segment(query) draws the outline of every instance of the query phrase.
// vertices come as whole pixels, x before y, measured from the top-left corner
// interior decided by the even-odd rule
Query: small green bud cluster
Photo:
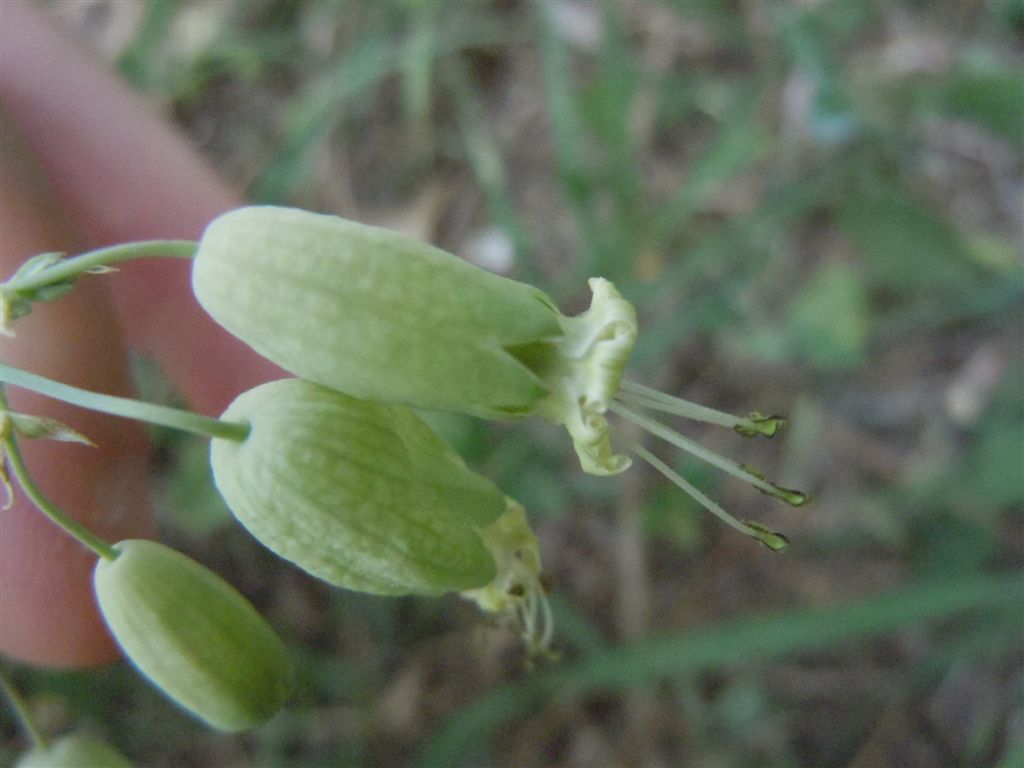
[[[62,260],[64,254],[54,252],[39,254],[26,260],[5,284],[0,286],[0,334],[14,337],[13,324],[15,320],[30,313],[33,303],[54,300],[67,293],[73,287],[74,279],[66,279],[48,283],[34,290],[16,291],[8,288],[7,283],[16,284],[39,274]]]

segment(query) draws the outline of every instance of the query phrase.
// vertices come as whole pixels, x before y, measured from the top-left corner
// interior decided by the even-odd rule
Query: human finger
[[[78,225],[88,247],[151,238],[197,239],[205,225],[219,213],[239,205],[239,196],[214,173],[190,145],[145,100],[38,14],[27,2],[9,0],[4,5],[4,22],[0,27],[0,100],[44,169],[65,211]],[[281,375],[278,369],[244,347],[213,323],[191,298],[188,264],[174,261],[148,260],[124,265],[110,283],[114,306],[129,344],[154,359],[195,409],[218,414],[237,394],[255,384]]]
[[[118,653],[98,613],[92,591],[93,554],[44,517],[20,491],[15,491],[13,507],[0,513],[0,651],[12,657],[42,666],[91,666],[115,659]],[[152,536],[156,530],[146,494],[148,447],[140,426],[80,410],[12,387],[7,395],[12,411],[53,417],[93,440],[96,448],[42,440],[20,440],[21,452],[32,476],[51,500],[99,536],[112,542],[128,538]],[[37,305],[31,314],[18,320],[18,337],[2,339],[2,360],[74,385],[116,394],[129,394],[127,359],[118,340],[118,327],[101,282],[88,281],[59,301]],[[81,241],[54,199],[52,190],[9,124],[0,122],[0,263],[5,274],[26,254],[78,248]]]

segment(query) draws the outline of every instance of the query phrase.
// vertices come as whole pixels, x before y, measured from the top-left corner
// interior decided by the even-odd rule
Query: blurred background
[[[39,5],[167,112],[220,172],[258,201],[300,206],[405,231],[494,271],[542,286],[570,313],[586,308],[588,275],[610,277],[640,310],[641,334],[628,377],[719,409],[787,414],[790,428],[772,442],[679,423],[685,433],[816,497],[810,506],[792,510],[671,450],[658,454],[738,517],[760,520],[791,538],[790,550],[777,555],[723,526],[643,465],[612,479],[583,476],[562,430],[532,422],[499,425],[439,414],[429,419],[480,470],[528,507],[551,578],[561,661],[529,668],[514,633],[487,621],[460,599],[382,599],[330,589],[264,551],[234,523],[211,487],[204,442],[156,431],[163,538],[224,575],[256,603],[291,646],[299,674],[292,705],[263,728],[237,738],[210,732],[174,708],[122,666],[85,674],[10,670],[48,733],[84,725],[145,766],[691,766],[709,768],[1024,766],[1024,608],[1020,591],[1024,541],[1024,161],[1024,3],[1019,0],[733,0],[394,2],[303,0],[40,2]],[[138,384],[147,399],[174,402],[159,372],[139,359]],[[9,763],[26,742],[5,716],[0,761]]]

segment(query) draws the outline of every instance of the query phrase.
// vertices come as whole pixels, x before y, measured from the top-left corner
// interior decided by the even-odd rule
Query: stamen
[[[547,654],[552,655],[555,653],[551,650],[551,645],[553,638],[555,622],[550,602],[545,592],[541,591],[538,595],[542,613],[543,630],[538,645],[538,650]]]
[[[502,615],[514,625],[525,646],[530,659],[537,657],[553,658],[557,655],[550,648],[554,630],[554,618],[547,598],[542,574],[537,540],[526,520],[525,510],[511,499],[507,499],[507,511],[480,533],[495,558],[497,573],[493,582],[485,587],[465,591],[461,595],[475,602],[485,611]]]
[[[756,411],[743,418],[664,393],[635,382],[623,380],[617,397],[625,402],[701,422],[727,427],[744,436],[757,436],[772,437],[785,426],[785,419],[778,416],[765,416]]]
[[[746,521],[741,522],[728,513],[654,455],[641,446],[634,445],[630,448],[636,455],[650,465],[701,505],[729,526],[759,541],[773,551],[782,551],[789,543],[786,537],[757,523]]]
[[[529,664],[540,657],[549,660],[558,659],[559,653],[551,649],[554,630],[554,618],[550,603],[539,580],[528,588],[525,596],[517,602],[515,613],[521,629],[521,638],[526,648]]]
[[[658,422],[641,415],[618,403],[613,402],[610,407],[614,413],[633,422],[652,434],[659,437],[704,461],[732,475],[749,483],[762,492],[798,507],[809,501],[809,496],[802,492],[781,487],[768,481],[733,461],[722,456],[681,435]]]
[[[512,612],[515,627],[524,640],[529,637],[530,631],[530,623],[528,605],[525,598],[516,601],[513,607]]]

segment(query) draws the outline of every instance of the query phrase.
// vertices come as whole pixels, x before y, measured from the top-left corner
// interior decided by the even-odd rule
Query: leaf
[[[722,126],[721,132],[694,161],[688,172],[686,180],[676,192],[674,198],[660,210],[656,224],[658,239],[665,239],[675,232],[683,231],[690,218],[720,190],[726,181],[748,171],[768,150],[770,142],[750,105],[757,105],[757,93],[743,93],[743,104],[736,106]]]
[[[956,72],[944,89],[943,108],[949,113],[975,122],[1019,147],[1024,143],[1024,78],[1018,70],[992,67],[969,67]]]
[[[42,271],[53,265],[62,261],[66,255],[62,252],[46,252],[31,257],[24,261],[12,276],[8,282],[16,282]]]
[[[346,107],[378,85],[386,77],[401,69],[408,60],[418,61],[422,59],[421,43],[414,35],[411,40],[395,43],[371,36],[365,36],[296,97],[288,109],[288,116],[279,151],[253,184],[249,196],[261,202],[273,202],[285,199],[307,169],[313,151],[339,122]],[[471,28],[464,24],[440,28],[431,54],[436,57],[469,48],[504,43],[507,33],[493,25],[476,22]]]
[[[990,530],[966,518],[947,512],[921,514],[914,521],[914,548],[911,554],[910,563],[915,573],[921,577],[964,576],[980,570],[996,549],[996,541]]]
[[[972,492],[987,504],[998,507],[1024,503],[1024,422],[1018,417],[998,421],[990,420],[971,453],[965,480]]]
[[[828,263],[819,268],[789,307],[788,330],[793,351],[821,371],[855,368],[862,361],[870,329],[870,311],[861,277],[852,265],[842,262]]]
[[[795,66],[813,85],[814,93],[807,121],[807,128],[811,136],[821,145],[835,145],[847,141],[861,128],[862,121],[842,82],[842,71],[836,59],[835,42],[824,23],[824,14],[816,14],[801,8],[801,12],[793,12],[792,17],[781,26],[781,42],[786,46]]]
[[[145,12],[137,34],[130,44],[121,54],[117,62],[118,70],[138,87],[145,89],[152,87],[156,81],[155,73],[162,46],[170,39],[174,40],[171,31],[172,25],[182,8],[181,0],[150,0],[145,7]]]
[[[14,431],[23,437],[34,439],[47,439],[64,442],[73,442],[95,447],[94,443],[86,437],[59,421],[51,418],[14,413],[9,413]]]
[[[979,271],[971,258],[960,234],[952,225],[919,203],[905,190],[878,182],[869,189],[854,193],[846,197],[839,212],[839,224],[869,266],[876,285],[908,297],[919,298],[926,295],[941,300],[934,292],[958,293],[979,279]]]
[[[214,487],[210,474],[209,457],[209,448],[205,441],[188,440],[182,444],[174,454],[174,465],[170,472],[168,488],[168,508],[163,518],[196,538],[208,537],[232,523],[233,519],[225,503]]]
[[[14,500],[14,494],[9,471],[6,459],[6,444],[0,447],[0,510],[6,511],[12,507]]]

